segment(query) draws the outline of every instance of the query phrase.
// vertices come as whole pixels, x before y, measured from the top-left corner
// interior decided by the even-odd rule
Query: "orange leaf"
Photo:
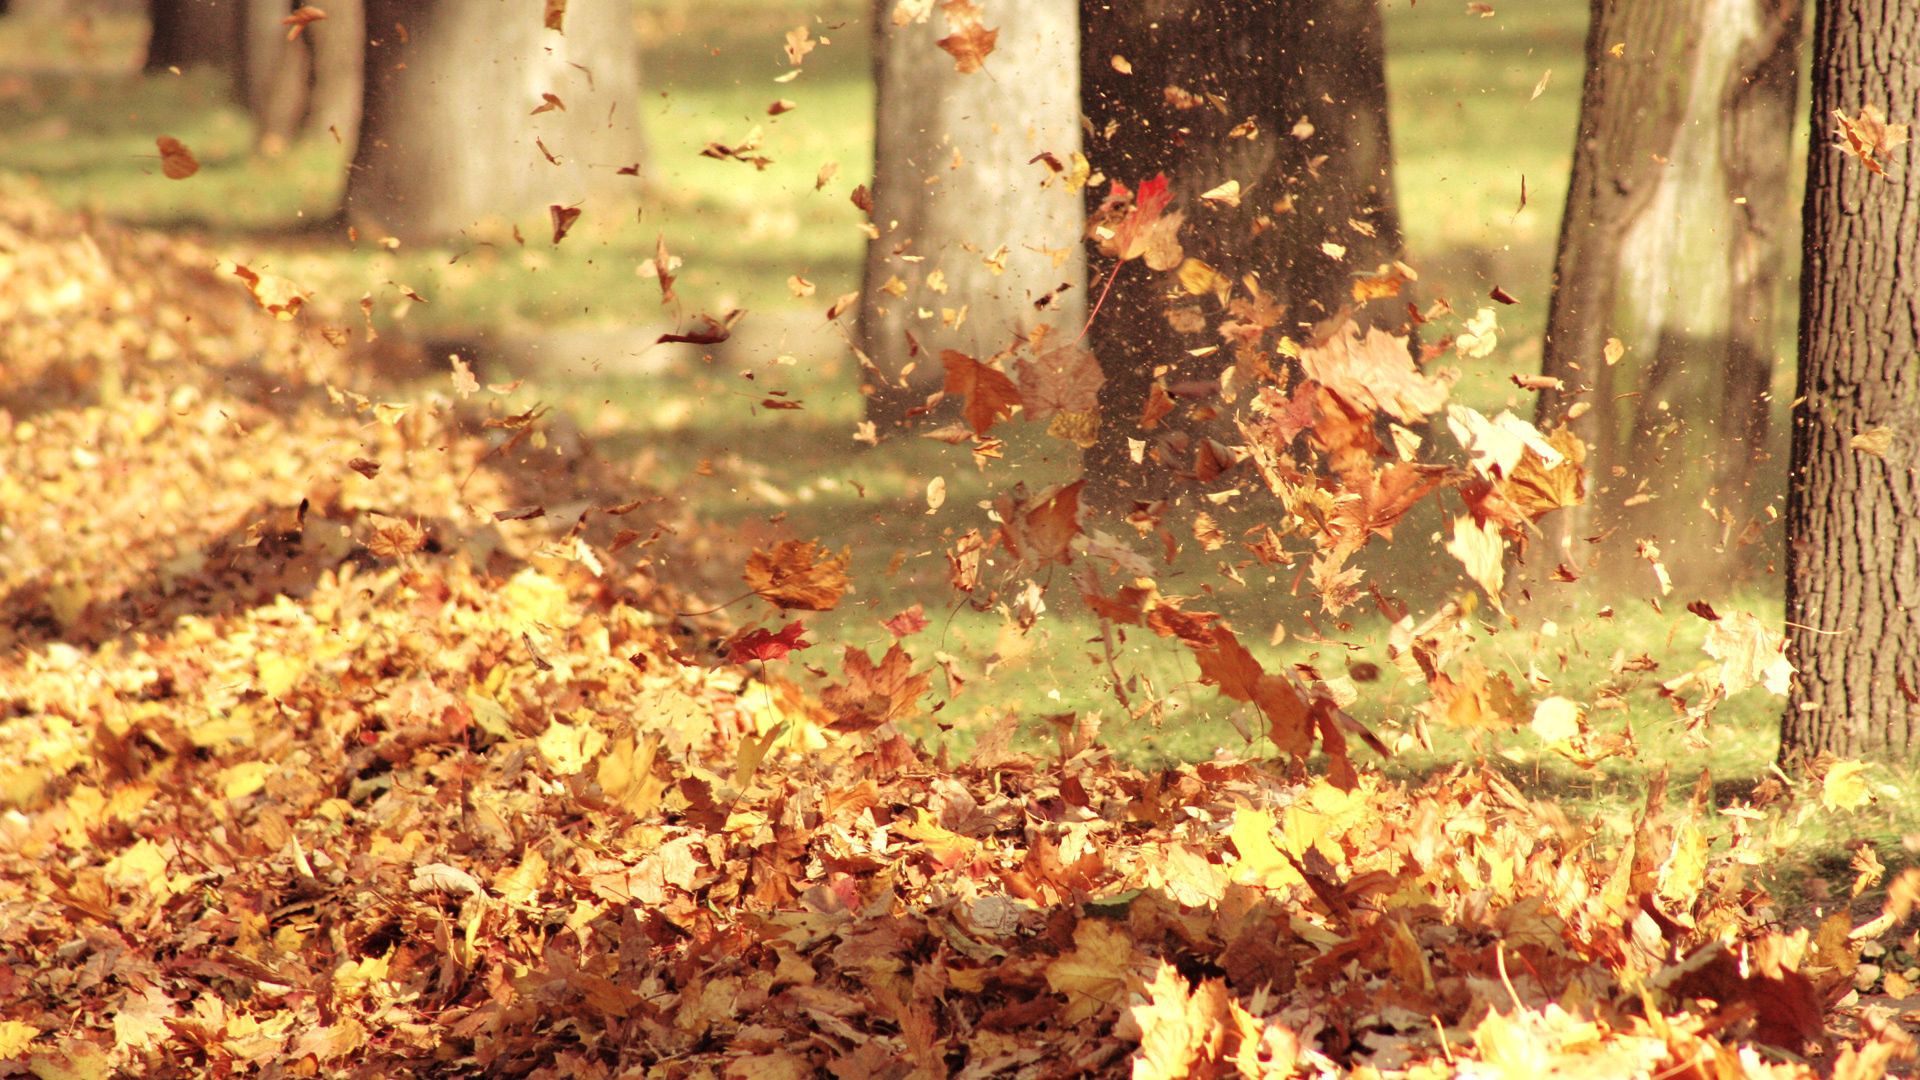
[[[1023,401],[1012,379],[1000,371],[982,364],[963,353],[948,349],[941,354],[946,373],[944,392],[950,396],[961,396],[965,402],[963,415],[976,435],[983,435],[998,420],[1007,418]]]
[[[1081,533],[1079,495],[1086,481],[1079,480],[1052,490],[1038,500],[1029,501],[1025,496],[1024,485],[1018,485],[1014,493],[996,500],[995,508],[1002,521],[999,538],[1010,554],[1019,560],[1040,565],[1072,562],[1070,544],[1073,538]]]
[[[198,161],[189,149],[177,139],[169,136],[161,136],[155,140],[161,155],[163,175],[170,179],[183,179],[194,175],[200,168]]]
[[[321,8],[310,6],[302,6],[281,20],[281,24],[290,27],[287,36],[289,42],[296,40],[308,24],[326,19],[328,14]]]
[[[837,555],[813,541],[790,540],[779,543],[771,552],[756,548],[749,556],[744,575],[745,581],[756,594],[784,609],[824,611],[833,609],[850,586],[847,571],[851,553],[844,550]]]

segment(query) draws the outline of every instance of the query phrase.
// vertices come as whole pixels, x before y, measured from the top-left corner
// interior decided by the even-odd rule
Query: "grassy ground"
[[[630,353],[691,312],[748,308],[750,319],[805,327],[791,364],[758,354],[647,351],[641,368],[586,354],[533,371],[526,391],[579,415],[605,454],[629,460],[703,520],[752,540],[813,535],[854,549],[859,594],[817,624],[816,640],[883,646],[880,619],[920,602],[935,622],[929,632],[972,680],[937,716],[959,748],[1001,712],[1103,712],[1109,741],[1140,760],[1188,759],[1246,745],[1245,722],[1192,683],[1192,664],[1179,648],[1138,637],[1123,646],[1124,663],[1168,703],[1162,718],[1127,719],[1100,674],[1098,628],[1069,606],[1023,636],[997,615],[952,610],[942,550],[953,534],[986,524],[978,505],[990,489],[963,449],[919,439],[865,451],[851,439],[861,406],[846,350],[820,346],[819,315],[830,298],[856,288],[862,239],[846,194],[869,176],[872,101],[860,4],[847,0],[788,6],[756,0],[642,0],[641,11],[655,182],[635,205],[585,226],[562,246],[379,248],[312,227],[332,214],[342,173],[338,150],[323,143],[269,159],[252,153],[248,123],[208,74],[138,76],[139,27],[105,20],[85,39],[0,21],[1,159],[61,202],[129,221],[196,233],[236,260],[292,278],[344,318],[370,293],[381,321],[404,317],[415,330],[466,334],[524,333],[554,326],[635,327]],[[1411,260],[1424,270],[1423,288],[1467,302],[1499,283],[1527,301],[1503,312],[1507,345],[1463,382],[1460,395],[1479,409],[1530,408],[1505,376],[1534,368],[1578,98],[1584,3],[1541,0],[1477,19],[1448,4],[1388,5],[1398,181]],[[1641,753],[1587,770],[1571,765],[1527,734],[1432,732],[1432,749],[1418,748],[1414,714],[1425,687],[1385,662],[1385,623],[1369,613],[1341,636],[1356,646],[1311,643],[1316,627],[1283,580],[1255,577],[1236,588],[1192,556],[1162,577],[1165,589],[1220,589],[1207,606],[1225,610],[1251,641],[1280,623],[1289,637],[1273,654],[1335,674],[1363,659],[1386,672],[1364,691],[1355,713],[1407,748],[1390,767],[1405,774],[1470,760],[1502,769],[1536,792],[1615,815],[1629,811],[1651,766],[1688,778],[1706,767],[1732,791],[1764,779],[1773,754],[1778,702],[1752,690],[1725,708],[1706,734],[1686,732],[1658,685],[1700,663],[1701,621],[1679,612],[1684,596],[1655,611],[1651,573],[1639,589],[1574,601],[1551,633],[1479,620],[1487,664],[1520,679],[1535,669],[1569,698],[1615,702],[1595,723],[1635,734]],[[1472,593],[1425,537],[1437,522],[1414,520],[1396,553],[1372,560],[1368,574],[1421,612]],[[1831,826],[1793,841],[1794,859],[1831,859],[1836,836],[1871,831],[1891,863],[1897,837],[1920,830],[1919,810]],[[992,483],[1024,478],[1035,487],[1072,471],[1071,457],[1022,434]],[[685,260],[677,286],[684,308],[662,311],[656,284],[637,274],[660,237]],[[697,156],[708,140],[737,141],[758,126],[774,165],[765,171]],[[206,167],[188,184],[160,179],[154,136],[182,138]],[[822,40],[797,81],[779,85],[784,31],[804,23]],[[739,590],[737,563],[717,561],[702,571],[717,602]],[[1724,603],[1778,620],[1778,598],[1759,591]],[[806,408],[771,412],[757,404],[773,389],[789,390]],[[1657,671],[1616,675],[1614,658],[1647,653]],[[929,514],[924,492],[935,476],[948,483],[945,506]],[[815,282],[813,298],[792,297],[789,274]],[[796,111],[767,118],[773,98],[797,100]],[[430,303],[401,302],[394,282],[419,291]]]

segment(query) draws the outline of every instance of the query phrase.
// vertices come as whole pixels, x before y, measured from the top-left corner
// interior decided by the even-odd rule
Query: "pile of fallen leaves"
[[[451,391],[383,391],[354,363],[353,334],[201,249],[82,221],[16,197],[0,203],[0,891],[0,1075],[944,1076],[1415,1074],[1877,1077],[1911,1045],[1892,1017],[1845,1011],[1862,944],[1897,929],[1920,890],[1899,877],[1879,918],[1785,927],[1753,875],[1766,856],[1750,808],[1723,814],[1705,783],[1675,810],[1657,789],[1628,829],[1571,817],[1471,768],[1408,790],[1362,767],[1336,783],[1304,765],[1220,760],[1149,774],[1116,763],[1085,724],[1059,724],[1057,753],[1017,753],[1011,716],[960,762],[931,757],[896,733],[929,684],[907,649],[844,655],[847,680],[815,698],[762,670],[692,657],[668,578],[679,548],[640,488],[590,457],[542,445],[536,416],[458,371]],[[817,586],[764,557],[748,582],[777,600]],[[794,628],[733,640],[737,658],[778,656],[801,641]],[[1231,686],[1228,640],[1216,641],[1219,685]]]

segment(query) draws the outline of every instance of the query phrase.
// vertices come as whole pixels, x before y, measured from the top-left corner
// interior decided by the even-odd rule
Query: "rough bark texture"
[[[163,72],[175,66],[183,70],[199,67],[213,67],[231,75],[238,83],[242,53],[241,0],[152,0],[150,8],[151,33],[144,67],[149,72]]]
[[[1912,142],[1891,153],[1885,178],[1870,176],[1859,161],[1833,148],[1836,109],[1854,117],[1864,105],[1876,105],[1904,122],[1920,96],[1920,7],[1907,0],[1821,0],[1816,21],[1812,92],[1813,141],[1805,202],[1798,394],[1804,401],[1794,412],[1787,520],[1787,613],[1792,657],[1800,669],[1783,720],[1782,757],[1812,754],[1911,756],[1920,745],[1920,710],[1912,702],[1920,683],[1920,413],[1920,176],[1920,154]],[[1892,429],[1892,444],[1884,459],[1849,446],[1853,436],[1882,426]]]
[[[1728,545],[1756,508],[1754,464],[1766,456],[1781,263],[1785,249],[1792,115],[1802,19],[1799,0],[1594,0],[1589,28],[1586,81],[1548,325],[1542,372],[1565,381],[1566,391],[1543,393],[1538,414],[1544,426],[1581,410],[1570,424],[1588,445],[1593,485],[1587,506],[1559,518],[1549,535],[1551,559],[1594,570],[1600,553],[1632,554],[1634,538],[1651,538],[1666,550],[1670,567],[1688,586],[1711,587],[1738,566],[1738,552]],[[1619,530],[1627,535],[1592,550],[1576,539]],[[1626,354],[1617,367],[1603,358],[1608,338],[1620,339]]]
[[[564,34],[544,29],[541,6],[506,0],[372,0],[367,4],[368,46],[362,135],[348,182],[345,209],[360,228],[419,242],[447,238],[482,223],[519,224],[529,241],[548,234],[549,205],[578,206],[587,214],[630,212],[590,198],[606,191],[632,192],[632,179],[618,176],[618,169],[638,162],[642,154],[638,62],[629,0],[576,0],[567,7]],[[549,92],[566,105],[532,116]]]
[[[1085,269],[1080,199],[1036,155],[1046,153],[1066,164],[1080,148],[1078,0],[1033,0],[992,6],[989,15],[999,37],[982,70],[964,75],[935,43],[943,34],[941,15],[896,26],[894,0],[877,0],[874,14],[877,111],[873,222],[881,234],[869,244],[859,317],[859,343],[878,371],[870,373],[869,418],[891,424],[941,386],[941,349],[984,355],[998,351],[1038,323],[1077,334],[1083,314]]]
[[[1132,188],[1162,172],[1172,181],[1177,207],[1189,215],[1181,238],[1187,252],[1237,282],[1256,274],[1262,291],[1287,307],[1280,329],[1297,335],[1351,303],[1350,277],[1399,257],[1402,237],[1392,189],[1384,61],[1384,33],[1377,0],[1083,0],[1082,95],[1094,168]],[[1232,359],[1226,354],[1195,358],[1188,351],[1221,342],[1176,333],[1167,319],[1167,277],[1133,262],[1122,267],[1088,337],[1105,373],[1098,440],[1085,459],[1088,473],[1108,501],[1164,495],[1187,453],[1177,431],[1171,440],[1140,430],[1139,420],[1158,367],[1168,383],[1210,381]],[[1242,185],[1239,208],[1201,201],[1198,196],[1231,179]],[[1137,466],[1130,459],[1128,439],[1155,439],[1164,462]],[[1384,324],[1404,322],[1404,307],[1389,304],[1382,308]],[[1093,262],[1093,282],[1104,283],[1111,260]],[[1088,190],[1089,206],[1097,206],[1107,192],[1103,185]],[[1322,249],[1330,242],[1346,249],[1339,260]]]

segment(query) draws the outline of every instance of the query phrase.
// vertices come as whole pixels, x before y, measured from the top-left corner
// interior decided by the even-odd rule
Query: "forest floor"
[[[857,284],[860,237],[846,195],[868,170],[866,57],[847,9],[643,3],[656,172],[633,221],[585,221],[563,247],[384,249],[327,232],[342,163],[324,144],[265,160],[208,77],[129,74],[134,29],[108,20],[51,48],[0,24],[0,145],[7,147],[5,452],[0,595],[9,652],[0,671],[7,934],[0,1053],[41,1074],[145,1067],[535,1072],[645,1062],[665,1072],[1118,1071],[1160,1030],[1170,1060],[1265,1060],[1306,1045],[1310,1065],[1448,1068],[1456,1052],[1511,1070],[1566,1056],[1596,1070],[1658,1067],[1741,1040],[1822,1060],[1881,1014],[1828,1010],[1853,984],[1896,991],[1920,978],[1920,943],[1879,934],[1876,983],[1838,932],[1909,903],[1914,775],[1878,766],[1797,782],[1770,772],[1779,697],[1749,688],[1702,724],[1674,702],[1718,664],[1701,651],[1709,626],[1646,578],[1503,624],[1415,518],[1367,573],[1420,617],[1450,607],[1475,662],[1511,687],[1586,704],[1580,752],[1525,710],[1494,726],[1439,724],[1420,674],[1394,662],[1386,618],[1333,627],[1279,578],[1206,591],[1277,667],[1308,666],[1356,695],[1350,711],[1396,751],[1365,762],[1355,791],[1270,765],[1257,717],[1198,681],[1185,649],[1141,632],[1102,662],[1100,621],[1065,599],[1031,628],[953,600],[943,553],[1008,479],[933,439],[859,446],[856,370],[825,307]],[[1499,352],[1456,388],[1477,409],[1526,408],[1507,375],[1534,367],[1559,195],[1577,92],[1581,7],[1546,3],[1495,19],[1396,10],[1392,78],[1409,252],[1435,294],[1519,291]],[[852,552],[846,601],[805,621],[819,653],[729,664],[727,635],[770,611],[737,597],[751,552],[813,538]],[[207,272],[221,258],[295,282],[313,298],[290,324],[267,319],[234,281]],[[885,692],[821,653],[888,653],[915,606],[931,621],[905,641],[922,670]],[[700,311],[749,310],[738,336],[716,350],[652,344]],[[1072,474],[1073,457],[1015,434],[1006,467],[1036,490]],[[758,123],[778,163],[763,173],[695,153]],[[826,40],[797,85],[778,89],[780,34],[805,22]],[[912,693],[877,739],[846,719],[847,697]],[[661,237],[683,260],[675,309],[638,272]],[[189,183],[161,180],[152,138],[183,139],[205,166]],[[1758,584],[1713,590],[1713,606],[1778,621],[1778,600]],[[1203,581],[1215,560],[1196,549],[1173,556],[1161,579]],[[1718,938],[1760,949],[1759,968],[1722,964]],[[1128,674],[1132,709],[1100,669]],[[803,108],[768,122],[773,95]],[[421,378],[392,380],[398,353]],[[1383,982],[1416,989],[1383,1005]]]

